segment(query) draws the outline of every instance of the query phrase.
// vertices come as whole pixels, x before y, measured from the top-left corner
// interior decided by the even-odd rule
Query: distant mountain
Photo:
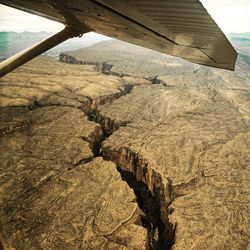
[[[250,38],[235,37],[232,37],[231,40],[232,43],[241,43],[243,46],[244,44],[249,45],[250,43]]]
[[[228,36],[230,40],[234,38],[235,38],[250,39],[250,32],[246,32],[248,33],[232,33],[228,34]]]
[[[48,37],[53,34],[47,32],[24,32],[20,33],[14,32],[0,32],[0,60],[3,60],[28,47]]]
[[[242,68],[246,70],[250,70],[250,33],[232,33],[228,35],[228,37],[234,47],[235,47],[239,54],[238,56],[237,65]]]

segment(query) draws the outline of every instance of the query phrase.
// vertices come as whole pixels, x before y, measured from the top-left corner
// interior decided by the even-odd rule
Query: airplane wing
[[[77,35],[88,31],[92,31],[145,47],[174,56],[180,57],[189,61],[204,65],[227,69],[234,70],[237,53],[231,44],[200,2],[196,0],[94,0],[21,0],[0,0],[0,3],[65,24],[69,32],[56,41],[57,44],[72,36],[72,34]],[[41,51],[41,53],[50,46],[49,45]]]

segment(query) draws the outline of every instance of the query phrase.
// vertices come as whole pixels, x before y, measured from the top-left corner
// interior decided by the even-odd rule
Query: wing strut
[[[63,30],[56,34],[39,43],[34,45],[29,48],[25,49],[22,51],[11,57],[0,63],[0,77],[2,77],[16,68],[24,64],[30,60],[50,49],[55,46],[70,38],[78,36],[80,36],[85,33],[90,31],[90,30],[86,28],[86,30],[78,30],[69,26],[66,26]]]

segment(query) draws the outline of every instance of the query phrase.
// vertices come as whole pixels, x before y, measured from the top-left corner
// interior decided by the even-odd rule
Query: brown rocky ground
[[[92,66],[70,66],[45,57],[33,61],[2,79],[0,83],[0,98],[1,140],[0,144],[1,160],[1,173],[0,177],[1,189],[1,209],[0,218],[2,235],[10,249],[144,249],[147,243],[147,230],[141,226],[140,215],[142,214],[136,202],[134,193],[122,179],[114,163],[103,160],[98,154],[98,148],[103,135],[100,125],[90,121],[82,110],[89,111],[100,103],[108,103],[129,91],[132,82],[110,76],[97,73]],[[142,79],[141,84],[148,82]]]
[[[2,235],[9,246],[15,249],[182,249],[249,249],[250,227],[250,102],[250,83],[246,72],[235,73],[190,65],[184,69],[178,65],[180,61],[159,60],[164,67],[145,76],[152,81],[144,80],[143,72],[150,66],[132,67],[133,63],[123,72],[123,64],[117,56],[119,63],[103,69],[104,60],[92,61],[93,65],[73,65],[57,62],[48,58],[42,57],[33,61],[0,80],[1,130],[1,209],[0,218]],[[80,62],[64,55],[64,60],[73,63]],[[138,56],[136,61],[144,61]]]

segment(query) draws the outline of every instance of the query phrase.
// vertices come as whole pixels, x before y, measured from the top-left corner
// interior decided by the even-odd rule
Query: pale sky
[[[236,32],[237,33],[250,32],[250,0],[200,0],[204,6],[221,29],[226,33]],[[20,11],[0,4],[0,31],[15,31],[19,32],[26,31],[50,31],[55,32],[61,30],[64,25],[43,18]]]
[[[234,33],[239,33],[250,32],[250,0],[200,0],[204,6],[220,28],[221,28],[223,32],[227,33],[236,32]]]
[[[55,32],[61,30],[64,26],[61,24],[35,15],[12,8],[5,6],[0,4],[0,31],[17,31],[15,32],[32,31],[37,32],[42,31]]]

